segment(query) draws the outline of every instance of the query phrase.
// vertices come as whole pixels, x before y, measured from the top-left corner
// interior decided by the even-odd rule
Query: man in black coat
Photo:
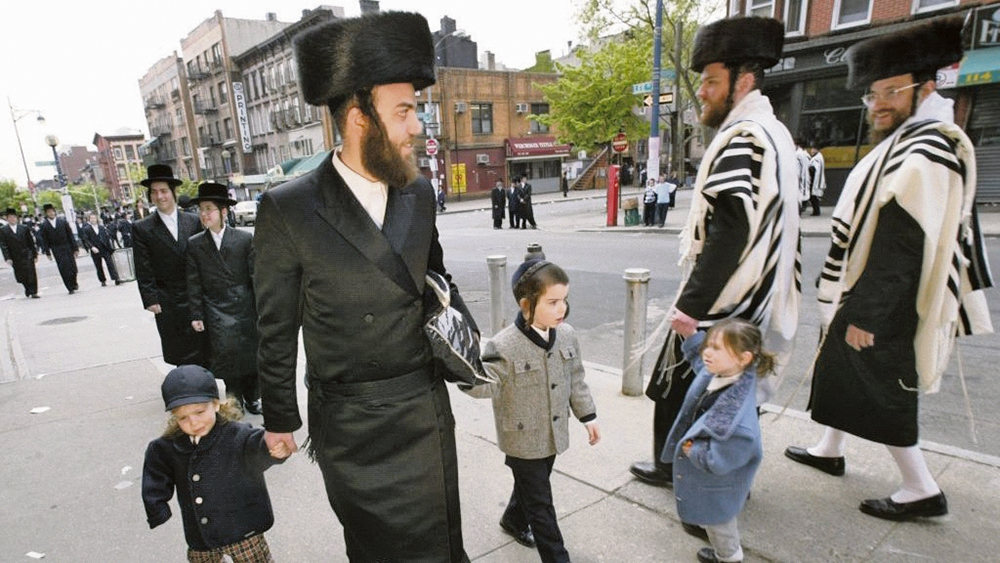
[[[38,298],[37,276],[35,266],[38,255],[33,233],[28,225],[19,225],[16,209],[7,208],[4,214],[5,221],[0,227],[0,250],[6,263],[13,268],[16,281],[24,286],[26,297]]]
[[[519,197],[519,210],[521,217],[521,228],[526,229],[529,223],[532,229],[537,229],[533,213],[532,200],[532,188],[531,184],[527,182],[527,175],[522,175],[520,180]]]
[[[157,207],[155,211],[133,225],[135,273],[143,306],[155,315],[164,361],[172,365],[203,364],[203,337],[192,328],[187,299],[187,283],[185,253],[189,237],[203,229],[196,214],[180,211],[177,206],[175,189],[182,181],[173,177],[172,169],[166,165],[155,164],[148,167],[147,176],[141,183],[149,189],[149,201]]]
[[[501,229],[506,205],[507,196],[504,190],[503,183],[498,180],[491,192],[492,214],[494,229]]]
[[[215,376],[225,381],[227,394],[235,397],[247,413],[262,414],[257,366],[258,333],[256,327],[257,317],[252,280],[253,270],[253,234],[227,225],[227,212],[236,202],[229,197],[225,186],[218,183],[206,182],[199,185],[198,196],[190,201],[199,208],[201,221],[205,229],[189,238],[186,257],[187,287],[193,330],[207,334],[207,359],[209,368]]]
[[[78,290],[76,257],[78,250],[78,246],[71,228],[67,219],[57,217],[55,207],[51,204],[44,204],[43,208],[46,218],[41,221],[40,231],[43,242],[43,251],[50,260],[55,259],[61,278],[70,295]]]
[[[111,234],[105,226],[99,224],[96,213],[89,213],[89,223],[80,229],[79,235],[84,248],[88,250],[95,265],[97,276],[102,286],[107,286],[107,281],[102,263],[106,264],[109,275],[116,285],[120,285],[121,283],[113,258],[113,246]]]
[[[509,228],[515,229],[520,227],[521,220],[520,209],[520,190],[516,178],[512,183],[507,192],[508,203],[509,207]]]
[[[254,285],[259,318],[260,344],[258,357],[267,446],[283,444],[293,452],[297,445],[292,433],[302,425],[296,393],[297,355],[300,329],[305,348],[310,451],[321,467],[330,503],[343,526],[348,559],[353,562],[468,563],[462,538],[453,416],[446,385],[435,369],[432,352],[423,327],[430,310],[425,301],[438,302],[424,280],[430,269],[448,278],[435,224],[434,190],[414,165],[412,143],[422,128],[416,116],[416,92],[434,83],[434,44],[425,18],[415,13],[387,12],[321,24],[303,32],[294,41],[301,90],[307,104],[327,105],[344,140],[343,147],[312,172],[266,192],[261,200],[254,242],[256,257]],[[468,314],[455,286],[451,286],[452,306]]]
[[[122,248],[131,248],[133,244],[132,241],[132,224],[130,216],[124,213],[122,213],[116,222],[117,224],[117,229],[121,236]]]

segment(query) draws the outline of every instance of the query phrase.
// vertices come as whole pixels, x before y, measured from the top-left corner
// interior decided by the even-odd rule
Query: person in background
[[[533,213],[532,198],[532,185],[527,180],[527,175],[522,175],[520,179],[519,196],[519,213],[521,217],[521,228],[526,229],[529,222],[533,230],[537,228]]]
[[[26,298],[38,298],[38,283],[35,265],[38,258],[38,251],[31,228],[26,225],[19,225],[17,211],[13,208],[6,208],[3,217],[4,221],[0,226],[0,250],[6,263],[13,268],[16,281],[24,286]]]
[[[515,229],[520,228],[522,220],[520,212],[520,204],[519,187],[516,178],[511,184],[508,190],[507,196],[508,198],[509,228]]]
[[[254,269],[253,236],[250,232],[228,226],[225,220],[226,212],[237,202],[230,198],[223,184],[205,182],[199,185],[197,197],[192,199],[192,204],[198,206],[200,219],[205,230],[191,236],[188,241],[186,259],[187,291],[192,328],[207,335],[207,364],[214,374],[225,381],[227,394],[233,396],[246,412],[257,415],[262,414],[257,366],[258,334],[256,327],[257,317],[252,277]]]
[[[139,292],[144,308],[155,315],[164,362],[174,365],[194,364],[201,365],[204,361],[204,337],[192,328],[187,293],[187,283],[185,254],[189,237],[203,229],[197,215],[179,210],[176,199],[176,188],[183,182],[174,177],[170,165],[154,164],[147,168],[147,178],[139,182],[148,189],[148,200],[156,210],[132,225],[135,271]]]
[[[809,181],[809,201],[812,207],[812,216],[820,216],[820,201],[826,189],[825,164],[824,156],[815,143],[810,143],[808,150],[808,154],[810,155],[808,171]]]
[[[659,182],[654,187],[656,197],[655,214],[656,212],[655,222],[660,229],[664,227],[669,208],[673,206],[676,188],[676,184],[666,180],[664,175],[660,175]]]
[[[83,246],[89,253],[94,263],[97,276],[102,286],[107,286],[107,280],[102,263],[107,267],[108,274],[116,285],[122,285],[113,258],[114,249],[111,234],[105,226],[99,224],[97,214],[92,212],[88,214],[88,223],[80,229],[79,234]]]
[[[799,191],[800,195],[799,199],[800,205],[799,211],[800,215],[806,210],[810,197],[810,154],[803,148],[804,142],[800,139],[795,139],[796,157],[798,168]]]
[[[650,227],[655,224],[658,197],[655,188],[655,181],[651,179],[647,182],[643,197],[643,225]]]
[[[46,218],[41,221],[40,232],[43,243],[42,252],[46,254],[50,260],[55,259],[57,267],[65,287],[72,296],[79,289],[77,277],[78,271],[76,261],[78,250],[78,244],[68,220],[57,216],[55,207],[51,204],[45,203],[42,208]]]
[[[498,179],[491,191],[492,216],[494,229],[502,229],[502,223],[504,218],[507,196],[503,186],[503,182]]]

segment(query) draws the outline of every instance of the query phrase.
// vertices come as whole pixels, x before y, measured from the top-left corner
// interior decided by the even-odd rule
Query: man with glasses
[[[902,475],[902,487],[887,498],[864,500],[858,508],[867,515],[897,521],[948,514],[947,500],[930,472],[918,445],[918,394],[937,391],[955,336],[993,331],[982,290],[992,285],[974,207],[976,167],[972,142],[953,122],[952,102],[936,93],[935,71],[962,59],[961,17],[937,19],[890,35],[873,38],[853,46],[847,53],[849,89],[869,88],[864,97],[874,149],[851,171],[833,215],[833,242],[819,281],[818,296],[825,333],[815,365],[810,403],[813,420],[827,426],[819,443],[811,448],[787,447],[785,456],[837,477],[845,473],[844,444],[847,433],[886,445]]]

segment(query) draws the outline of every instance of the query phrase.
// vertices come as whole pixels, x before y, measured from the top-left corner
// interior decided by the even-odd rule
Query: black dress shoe
[[[500,525],[504,532],[513,537],[517,543],[529,548],[534,548],[536,544],[533,534],[529,528],[524,530],[519,530],[509,524],[505,521],[501,519]]]
[[[701,563],[723,563],[716,557],[714,549],[710,547],[706,547],[699,550],[697,554],[698,561]],[[741,560],[734,563],[740,563],[743,561]]]
[[[118,286],[122,284],[123,282],[120,280],[115,280],[115,285]]]
[[[897,503],[889,497],[881,499],[868,499],[861,502],[859,509],[864,513],[879,518],[895,521],[904,521],[919,517],[927,517],[942,516],[948,513],[947,501],[944,492],[940,493],[934,496],[907,503]]]
[[[630,468],[630,472],[643,482],[656,486],[672,488],[672,472],[665,469],[657,465],[653,462],[634,462]]]
[[[843,476],[845,472],[845,459],[843,456],[839,457],[820,457],[810,454],[806,449],[793,446],[789,446],[784,452],[785,456],[799,463],[813,467],[834,476]]]
[[[37,299],[41,297],[37,294],[32,294],[28,297],[35,299]]]
[[[244,410],[249,413],[256,415],[262,415],[262,403],[260,398],[254,401],[244,402]]]
[[[684,522],[681,522],[683,530],[687,533],[692,536],[703,540],[707,542],[709,540],[707,532],[704,527]]]
[[[102,288],[103,287],[107,286],[107,282],[106,281],[102,281],[101,284]]]

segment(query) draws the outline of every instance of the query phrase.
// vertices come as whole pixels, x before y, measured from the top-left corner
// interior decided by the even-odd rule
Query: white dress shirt
[[[332,157],[332,161],[335,168],[359,202],[369,215],[378,228],[382,228],[387,204],[388,188],[386,184],[378,181],[372,182],[350,169],[340,158],[338,150]]]
[[[225,224],[223,224],[221,229],[216,233],[209,229],[209,231],[217,249],[221,251],[221,247],[222,241],[226,228]]]
[[[161,219],[172,235],[175,241],[178,240],[178,211],[176,206],[171,214],[165,214],[158,209],[157,212]]]

